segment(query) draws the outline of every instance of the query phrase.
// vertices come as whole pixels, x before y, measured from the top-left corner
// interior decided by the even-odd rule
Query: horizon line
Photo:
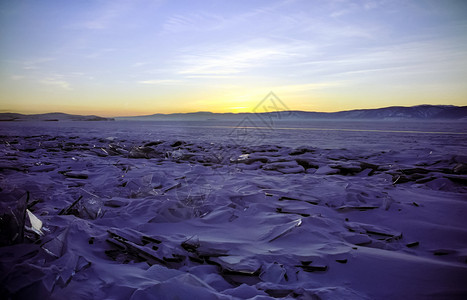
[[[188,114],[196,114],[200,113],[215,114],[231,114],[235,115],[244,114],[258,114],[269,113],[292,112],[322,113],[328,114],[329,113],[334,113],[354,111],[370,110],[374,110],[388,108],[395,108],[400,107],[407,108],[425,106],[457,107],[466,107],[467,105],[457,106],[459,105],[445,104],[420,104],[409,106],[397,105],[387,106],[375,108],[360,108],[341,110],[328,112],[322,111],[314,111],[294,109],[284,110],[267,111],[261,112],[248,111],[240,112],[223,112],[201,111],[182,112],[162,113],[152,113],[140,115],[109,116],[105,118],[114,118],[137,117],[142,117],[156,115],[163,115]],[[101,117],[100,115],[91,113],[85,113],[81,114],[77,113],[71,113],[60,111],[56,111],[40,113],[27,113],[10,111],[2,110],[0,114],[18,114],[31,116],[32,115],[59,114],[73,115],[80,116],[94,116]]]

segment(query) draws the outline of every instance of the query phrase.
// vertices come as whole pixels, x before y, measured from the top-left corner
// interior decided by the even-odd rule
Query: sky
[[[375,108],[398,105],[405,106],[424,104],[467,105],[467,1],[437,0],[412,1],[408,0],[296,0],[240,1],[86,0],[74,1],[52,0],[1,0],[0,5],[0,112],[38,113],[55,112],[109,116],[122,116],[201,111],[222,112],[251,112],[270,91],[274,92],[289,109],[327,112],[363,108]]]

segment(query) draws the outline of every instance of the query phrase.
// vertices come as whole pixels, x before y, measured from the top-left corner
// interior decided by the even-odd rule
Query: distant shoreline
[[[321,120],[362,120],[385,121],[416,120],[444,120],[467,121],[467,106],[433,105],[419,105],[410,107],[394,106],[375,109],[361,109],[333,112],[317,112],[292,110],[264,112],[222,113],[202,112],[164,114],[158,113],[149,115],[135,116],[128,116],[108,118],[94,115],[75,115],[63,113],[28,114],[10,113],[0,113],[0,121],[107,121],[124,120],[147,121],[155,121],[159,120],[164,121],[224,121],[250,119],[261,119],[278,121],[282,120],[289,121],[298,120],[298,121]]]

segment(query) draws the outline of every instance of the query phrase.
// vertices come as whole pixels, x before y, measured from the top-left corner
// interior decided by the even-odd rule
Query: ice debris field
[[[408,299],[467,299],[467,137],[464,125],[448,124],[444,133],[431,129],[422,133],[391,130],[372,132],[361,130],[293,130],[279,129],[264,133],[246,128],[222,126],[203,127],[119,121],[99,124],[82,122],[0,124],[0,190],[1,204],[0,291],[3,299]]]

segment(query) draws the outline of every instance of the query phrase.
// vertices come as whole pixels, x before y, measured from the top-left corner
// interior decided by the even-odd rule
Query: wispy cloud
[[[115,20],[123,14],[128,8],[130,4],[130,1],[123,1],[119,0],[119,1],[106,2],[106,5],[101,8],[94,16],[90,16],[87,20],[75,25],[79,28],[79,27],[92,30],[99,30],[106,29],[112,26]]]
[[[460,70],[465,67],[465,63],[466,52],[460,49],[451,46],[449,42],[444,43],[437,39],[430,41],[418,41],[403,43],[393,43],[390,45],[378,45],[371,47],[350,49],[346,52],[339,51],[332,56],[325,53],[319,53],[315,55],[310,55],[292,63],[290,67],[296,70],[295,76],[302,77],[320,78],[332,76],[345,76],[358,75],[360,77],[366,74],[370,75],[385,74],[421,74],[432,71],[451,71]]]
[[[116,50],[115,48],[103,48],[105,49],[100,49],[90,53],[91,54],[86,55],[87,58],[91,58],[92,59],[101,57],[113,52],[117,51]]]
[[[40,83],[51,86],[59,87],[66,90],[72,90],[70,83],[58,77],[47,77],[49,78],[45,78],[39,81]]]
[[[22,69],[27,70],[36,70],[40,69],[41,65],[43,64],[54,60],[54,58],[48,57],[38,57],[40,58],[35,58],[19,62],[22,66]]]
[[[16,81],[21,80],[27,77],[23,76],[24,75],[13,75],[10,77],[11,79]]]
[[[279,86],[275,87],[275,91],[282,92],[291,92],[289,91],[297,92],[301,92],[315,90],[331,88],[339,86],[345,86],[347,83],[344,81],[336,81],[334,82],[324,82],[314,83],[296,84],[292,84]]]
[[[388,1],[382,0],[366,0],[358,2],[352,1],[345,1],[340,0],[336,1],[329,1],[328,4],[331,10],[330,16],[334,18],[338,18],[344,16],[357,12],[365,11],[369,11],[377,8],[384,4],[384,3]]]
[[[231,79],[235,77],[235,75],[233,74],[222,75],[214,74],[200,74],[196,75],[192,75],[184,76],[184,78],[193,79],[206,79],[204,78],[213,79]]]
[[[149,62],[138,62],[134,63],[130,66],[132,67],[137,68],[149,65],[152,63]]]
[[[296,65],[298,73],[302,72],[303,67],[299,67],[302,62],[307,62],[319,52],[328,58],[332,56],[333,51],[340,52],[351,43],[362,39],[371,40],[378,36],[380,28],[326,19],[321,15],[317,15],[316,11],[322,12],[323,6],[327,6],[327,2],[310,5],[310,9],[297,10],[292,3],[298,1],[277,1],[264,7],[257,7],[239,14],[220,14],[200,12],[172,15],[163,25],[164,31],[173,34],[191,32],[205,36],[211,31],[228,32],[233,32],[232,40],[227,36],[223,44],[214,43],[208,39],[199,42],[185,51],[181,51],[172,58],[175,73],[186,78],[214,78],[237,77],[244,73],[257,69],[262,69],[274,67],[287,67],[287,65]],[[340,6],[336,4],[325,9],[336,12],[339,6],[349,10],[370,10],[379,3],[369,0],[357,5],[350,1],[339,1]],[[246,38],[255,36],[256,41],[252,41]],[[240,32],[244,40],[238,40]],[[300,1],[307,6],[306,1]]]
[[[188,31],[192,31],[215,30],[223,27],[226,19],[221,16],[214,14],[202,12],[193,12],[191,13],[182,15],[178,14],[169,17],[167,21],[163,25],[163,31],[170,33],[178,33]]]
[[[177,72],[179,74],[192,77],[195,76],[224,76],[233,75],[248,71],[252,69],[266,66],[272,63],[284,62],[297,56],[295,47],[290,45],[266,45],[262,46],[254,45],[249,45],[247,41],[246,45],[238,46],[226,45],[219,49],[214,50],[200,51],[195,50],[193,54],[185,54],[175,59],[180,62],[180,66]]]
[[[183,82],[182,80],[163,79],[155,79],[151,80],[137,81],[141,84],[154,85],[172,85],[179,84]]]
[[[258,19],[263,18],[269,19],[266,24],[268,26],[273,23],[275,23],[277,17],[280,16],[281,8],[295,1],[286,0],[284,1],[271,1],[261,7],[253,7],[253,9],[249,9],[242,12],[233,14],[227,10],[222,11],[222,13],[208,12],[204,10],[202,11],[193,11],[189,13],[181,14],[175,14],[169,17],[163,24],[163,33],[169,33],[169,34],[186,32],[188,31],[195,32],[224,30],[230,28],[248,27],[248,24],[255,23],[256,27],[250,27],[249,30],[253,30],[259,25]]]

